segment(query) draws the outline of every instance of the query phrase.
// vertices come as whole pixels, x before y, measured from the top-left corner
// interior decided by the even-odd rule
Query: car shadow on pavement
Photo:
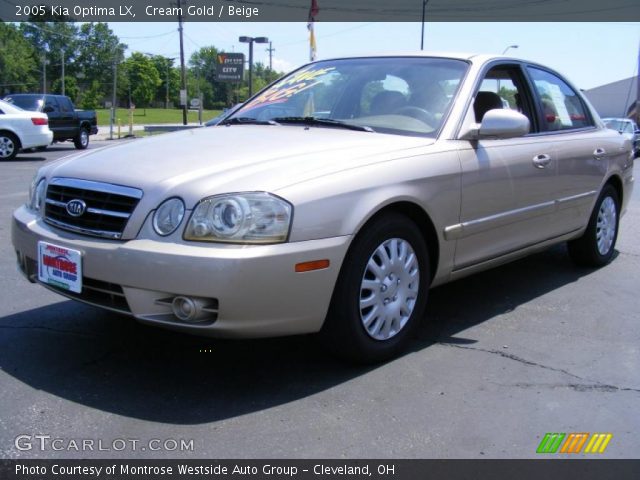
[[[44,307],[0,317],[0,369],[31,387],[82,405],[128,417],[171,424],[198,424],[225,419],[284,404],[333,387],[381,366],[354,366],[329,357],[313,336],[261,340],[225,341],[196,337],[141,325],[131,319],[70,301],[64,301]],[[557,288],[576,281],[591,270],[576,269],[567,258],[564,247],[557,247],[535,256],[434,289],[430,293],[428,312],[431,321],[421,328],[410,350],[419,351],[436,342],[474,342],[455,335]]]
[[[42,154],[36,153],[20,153],[9,162],[27,162],[40,161],[44,161],[47,159],[44,157],[40,155]]]

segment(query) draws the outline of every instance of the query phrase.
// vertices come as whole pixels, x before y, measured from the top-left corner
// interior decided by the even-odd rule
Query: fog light
[[[197,321],[202,311],[202,305],[198,302],[188,297],[180,296],[176,296],[172,302],[172,309],[175,316],[182,321],[191,323]]]

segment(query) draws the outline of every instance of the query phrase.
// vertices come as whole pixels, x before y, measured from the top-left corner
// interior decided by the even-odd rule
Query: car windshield
[[[468,65],[465,61],[451,59],[410,57],[382,57],[333,60],[313,63],[291,73],[255,96],[223,123],[263,124],[270,122],[277,124],[297,124],[312,125],[327,128],[345,128],[367,132],[373,131],[393,134],[435,136],[448,112]]]
[[[8,103],[12,104],[24,110],[33,111],[39,111],[42,106],[43,100],[41,95],[8,95],[3,99]]]
[[[13,114],[23,112],[24,110],[17,106],[2,100],[0,100],[0,110],[5,114]]]

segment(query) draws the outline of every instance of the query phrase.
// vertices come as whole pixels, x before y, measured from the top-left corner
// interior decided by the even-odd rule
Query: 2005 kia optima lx
[[[600,267],[612,259],[620,215],[624,212],[633,184],[631,144],[616,132],[607,129],[579,91],[554,71],[526,61],[496,56],[418,54],[334,59],[310,63],[258,93],[217,126],[170,134],[64,159],[41,168],[33,181],[29,203],[14,212],[13,240],[21,270],[31,280],[68,297],[133,316],[145,322],[210,336],[255,337],[324,332],[334,348],[349,356],[368,361],[388,358],[400,351],[423,316],[429,288],[566,240],[577,263]]]

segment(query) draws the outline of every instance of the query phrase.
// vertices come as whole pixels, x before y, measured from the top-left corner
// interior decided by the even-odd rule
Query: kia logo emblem
[[[70,201],[66,205],[66,210],[68,214],[74,217],[78,217],[83,215],[86,210],[86,204],[83,200],[75,199]]]

